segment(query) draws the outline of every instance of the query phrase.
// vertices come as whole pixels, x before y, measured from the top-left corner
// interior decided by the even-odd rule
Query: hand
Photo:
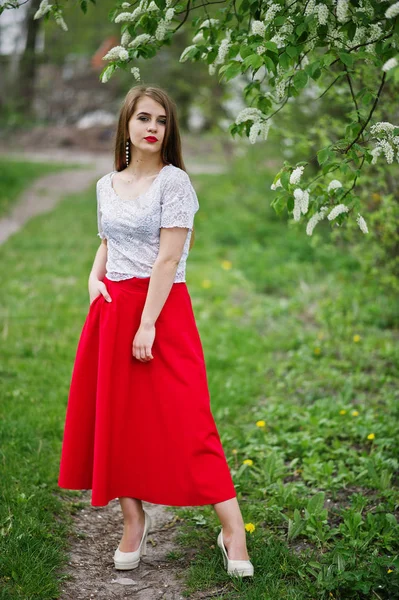
[[[133,341],[132,353],[134,358],[136,358],[142,362],[149,362],[153,357],[151,350],[155,336],[155,325],[145,325],[141,324],[137,332]]]
[[[88,286],[89,290],[90,305],[98,296],[103,295],[108,302],[113,301],[109,294],[107,289],[105,283],[100,280],[90,277]]]

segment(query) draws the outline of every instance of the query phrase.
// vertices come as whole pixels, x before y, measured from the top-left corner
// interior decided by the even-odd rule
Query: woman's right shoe
[[[146,551],[147,535],[152,524],[150,516],[143,508],[145,516],[145,521],[144,530],[140,544],[137,550],[132,552],[124,552],[120,551],[119,546],[116,550],[114,556],[114,561],[115,569],[120,570],[129,570],[138,567],[140,560],[140,555],[146,555]]]
[[[228,554],[223,541],[222,528],[217,539],[217,543],[222,552],[223,557],[224,565],[229,575],[237,575],[241,577],[249,576],[253,576],[254,572],[254,568],[250,560],[232,560],[228,558]]]

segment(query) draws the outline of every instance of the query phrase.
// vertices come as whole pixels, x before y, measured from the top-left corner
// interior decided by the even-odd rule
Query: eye
[[[148,118],[149,117],[142,116],[138,117],[139,120],[148,119]],[[161,124],[166,125],[166,121],[164,120],[160,120],[160,122]]]

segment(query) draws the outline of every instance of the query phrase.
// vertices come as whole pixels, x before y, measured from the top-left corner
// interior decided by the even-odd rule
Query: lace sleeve
[[[183,227],[192,230],[193,226],[194,216],[199,208],[198,198],[187,173],[183,169],[173,173],[171,177],[166,180],[162,191],[161,206],[161,218],[160,227]]]
[[[97,220],[98,232],[97,236],[101,238],[101,239],[105,239],[105,236],[102,229],[101,208],[100,202],[99,187],[98,183],[97,181],[96,187],[97,207]]]

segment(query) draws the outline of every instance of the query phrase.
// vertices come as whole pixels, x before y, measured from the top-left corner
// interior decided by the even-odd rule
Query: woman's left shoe
[[[249,576],[253,576],[254,572],[254,568],[250,560],[232,560],[228,558],[228,554],[223,541],[222,528],[217,539],[217,543],[222,552],[223,557],[224,565],[229,575],[237,575],[241,577]]]
[[[128,570],[136,568],[139,566],[140,558],[141,555],[146,555],[146,551],[147,535],[152,523],[150,516],[144,509],[145,521],[144,530],[140,544],[137,550],[132,552],[124,552],[120,551],[119,546],[116,550],[114,556],[114,561],[115,569],[120,570]]]

